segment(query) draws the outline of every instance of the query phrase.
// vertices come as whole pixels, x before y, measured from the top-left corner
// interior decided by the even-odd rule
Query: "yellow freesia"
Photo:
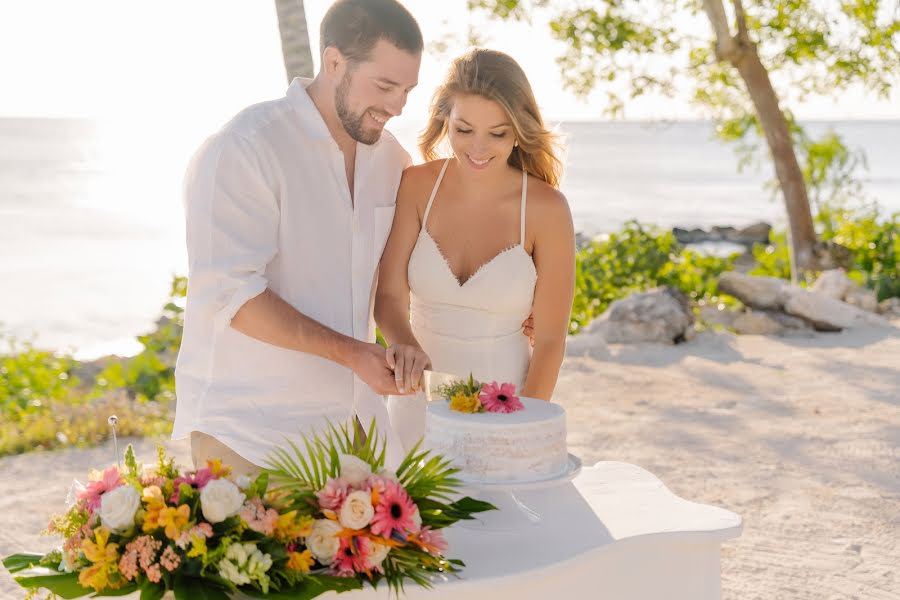
[[[85,587],[90,587],[99,592],[103,589],[121,587],[121,581],[110,580],[112,576],[116,573],[119,556],[117,543],[108,543],[110,532],[108,528],[100,526],[95,531],[94,542],[89,539],[83,540],[81,546],[85,556],[94,565],[79,572],[79,583]]]
[[[466,413],[477,413],[481,408],[481,404],[477,394],[467,394],[461,391],[459,391],[452,396],[450,402],[450,409],[456,411]]]
[[[279,516],[274,529],[274,537],[279,540],[285,542],[289,542],[298,538],[310,535],[314,521],[313,517],[305,516],[297,518],[297,511],[295,510]]]
[[[302,573],[308,573],[315,562],[309,549],[302,552],[290,552],[288,562],[286,566],[287,569],[293,571],[298,571]]]
[[[184,530],[188,527],[190,516],[190,508],[186,503],[176,507],[166,507],[159,510],[158,517],[158,527],[165,527],[165,536],[173,540],[177,539]]]

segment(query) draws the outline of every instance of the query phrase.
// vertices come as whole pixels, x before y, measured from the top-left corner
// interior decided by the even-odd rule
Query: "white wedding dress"
[[[531,357],[530,343],[522,331],[522,323],[531,313],[537,273],[531,257],[524,248],[527,189],[527,175],[523,170],[519,243],[504,250],[479,267],[466,281],[460,283],[427,227],[429,213],[449,162],[449,158],[444,164],[436,181],[423,216],[422,226],[408,264],[408,279],[410,290],[410,320],[413,334],[432,361],[432,370],[467,378],[470,373],[479,381],[513,382],[520,391],[527,375]],[[422,392],[414,396],[392,396],[388,398],[388,410],[393,428],[399,435],[407,451],[424,435],[426,401]]]

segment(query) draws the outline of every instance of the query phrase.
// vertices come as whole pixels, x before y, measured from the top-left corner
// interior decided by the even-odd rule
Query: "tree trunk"
[[[816,238],[806,185],[796,156],[787,121],[779,106],[778,98],[769,78],[767,71],[761,62],[755,46],[742,48],[734,64],[746,85],[761,123],[775,166],[776,173],[784,198],[789,224],[790,242],[793,252],[792,278],[796,278],[798,269],[805,270],[814,269],[816,264],[814,249]]]
[[[288,83],[296,77],[312,78],[314,74],[314,69],[303,0],[275,0],[284,60]]]
[[[716,55],[719,60],[728,62],[736,68],[744,81],[762,127],[775,165],[776,174],[783,194],[788,218],[792,266],[792,279],[796,280],[799,270],[815,269],[816,264],[814,250],[816,238],[806,186],[796,155],[785,116],[780,107],[777,95],[772,85],[766,69],[760,59],[755,45],[748,36],[741,0],[734,0],[738,32],[737,36],[732,36],[722,0],[703,0],[704,9],[712,25],[716,38]]]

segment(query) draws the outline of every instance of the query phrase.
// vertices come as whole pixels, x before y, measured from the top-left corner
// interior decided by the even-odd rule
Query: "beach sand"
[[[864,329],[794,338],[740,336],[709,331],[683,345],[608,345],[591,337],[572,338],[555,396],[568,412],[570,450],[588,464],[606,459],[638,464],[657,475],[673,492],[686,499],[721,506],[743,515],[744,534],[723,546],[723,599],[900,600],[900,321],[894,320],[892,328]],[[111,444],[96,448],[28,454],[0,459],[0,553],[50,550],[56,541],[39,535],[51,513],[63,510],[67,488],[75,477],[83,480],[89,467],[106,465],[115,459]],[[0,598],[22,598],[24,594],[4,570],[0,570]],[[155,459],[155,441],[136,440],[138,457],[147,463]],[[185,465],[189,456],[186,442],[165,443]]]

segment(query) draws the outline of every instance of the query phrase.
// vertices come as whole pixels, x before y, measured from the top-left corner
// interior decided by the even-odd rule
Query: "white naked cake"
[[[446,401],[429,402],[426,413],[425,447],[451,459],[455,467],[461,470],[457,477],[466,482],[499,484],[529,482],[550,479],[566,472],[568,465],[565,412],[561,406],[550,402],[522,397],[523,409],[512,413],[483,412],[479,413],[465,413],[453,410]]]

